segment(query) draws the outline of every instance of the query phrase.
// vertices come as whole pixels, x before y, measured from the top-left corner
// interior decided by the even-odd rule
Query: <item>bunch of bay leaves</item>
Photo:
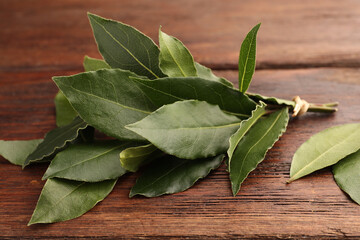
[[[60,90],[55,99],[57,128],[47,133],[43,139],[23,141],[0,141],[0,154],[14,164],[25,166],[30,164],[51,161],[43,177],[46,181],[29,224],[59,222],[79,217],[105,198],[112,190],[118,180],[124,173],[142,171],[130,193],[130,197],[137,195],[152,197],[180,192],[190,188],[196,181],[207,176],[211,170],[218,168],[225,159],[231,182],[233,196],[237,194],[243,182],[251,171],[264,159],[266,153],[286,130],[289,118],[289,110],[296,109],[296,102],[246,92],[249,86],[255,69],[256,39],[260,24],[256,25],[247,35],[242,43],[239,58],[239,89],[226,79],[217,76],[208,68],[196,62],[186,47],[176,38],[159,31],[159,47],[148,37],[131,26],[92,14],[88,14],[96,41],[103,60],[84,57],[85,72],[71,76],[52,78]],[[311,155],[317,159],[310,163],[299,149],[293,164],[292,180],[318,169],[335,163],[334,159],[322,165],[318,163],[326,154]],[[337,110],[330,104],[316,105],[310,104],[307,111],[333,112]],[[94,129],[108,136],[108,141],[94,138]],[[351,125],[347,132],[340,130],[345,139],[350,130],[359,132],[359,125]],[[347,165],[336,168],[339,178]],[[347,145],[345,140],[340,147],[330,144],[333,150]],[[354,147],[342,151],[348,153],[356,151]],[[359,156],[351,155],[350,160],[340,162],[354,161]]]

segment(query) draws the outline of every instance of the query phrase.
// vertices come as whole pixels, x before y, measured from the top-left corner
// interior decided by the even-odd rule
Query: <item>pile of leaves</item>
[[[243,182],[251,171],[264,159],[267,152],[286,130],[290,111],[303,113],[309,111],[332,113],[336,104],[309,104],[303,101],[293,101],[247,93],[255,69],[256,37],[260,24],[256,25],[247,35],[242,44],[239,57],[239,89],[234,88],[233,84],[224,78],[218,77],[208,68],[196,62],[186,47],[177,39],[159,30],[159,48],[150,38],[129,25],[88,14],[99,50],[104,60],[85,57],[84,62],[85,72],[71,76],[52,78],[60,90],[55,99],[57,128],[47,133],[43,139],[24,141],[0,141],[0,154],[11,162],[25,167],[29,164],[52,161],[43,177],[45,184],[29,224],[58,222],[76,218],[89,210],[111,192],[118,178],[128,172],[137,172],[141,167],[141,174],[132,188],[129,196],[141,195],[151,197],[175,193],[188,189],[198,180],[207,176],[211,170],[218,168],[225,158],[234,197],[238,192]],[[294,158],[291,170],[291,181],[324,167],[334,164],[360,148],[359,138],[360,124],[349,124],[328,130],[313,137],[299,149]],[[347,191],[349,179],[343,175],[360,178],[352,166],[355,162],[359,165],[359,152],[335,165],[334,172],[339,185]],[[107,141],[94,138],[94,129],[110,137]]]

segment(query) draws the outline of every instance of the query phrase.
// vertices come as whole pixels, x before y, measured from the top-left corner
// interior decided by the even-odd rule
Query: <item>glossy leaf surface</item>
[[[86,56],[84,58],[83,64],[85,72],[86,71],[95,71],[101,69],[109,69],[111,68],[105,61],[101,59],[97,59]]]
[[[175,193],[183,191],[191,187],[198,180],[207,176],[211,170],[215,169],[220,166],[221,162],[223,161],[224,155],[220,155],[218,156],[204,159],[190,160],[179,159],[172,156],[166,156],[156,161],[149,166],[137,180],[131,191],[129,196],[132,197],[136,195],[142,195],[148,197],[154,197],[162,195]]]
[[[219,105],[222,110],[246,119],[255,107],[255,103],[243,94],[218,82],[210,81],[198,78],[168,78],[153,80],[148,80],[140,79],[130,72],[117,69],[109,69],[92,72],[83,73],[67,77],[53,77],[55,82],[65,95],[82,118],[92,126],[108,135],[119,139],[144,140],[142,137],[124,128],[125,125],[139,121],[163,105],[186,99],[196,99]]]
[[[61,91],[59,91],[55,97],[54,102],[55,102],[56,116],[56,125],[59,127],[64,126],[71,123],[77,115],[77,113],[70,104],[66,97],[65,97]]]
[[[131,71],[141,76],[146,76],[152,79],[166,76],[161,71],[159,67],[159,50],[155,43],[148,37],[131,26],[115,21],[103,18],[90,13],[88,15],[99,50],[106,62],[113,68],[118,68]]]
[[[89,125],[80,118],[76,117],[73,122],[65,126],[59,127],[54,129],[50,131],[45,135],[44,139],[30,155],[26,159],[22,167],[24,167],[34,162],[39,162],[46,161],[59,151],[67,147],[67,144],[75,140],[79,136],[79,131],[86,128]]]
[[[294,155],[291,166],[290,173],[290,182],[307,175],[317,170],[333,165],[348,155],[353,153],[360,149],[360,124],[346,124],[343,125],[332,127],[322,131],[314,135],[302,145],[299,148]]]
[[[243,118],[247,118],[250,116],[251,112],[257,105],[245,95],[235,89],[230,88],[218,82],[195,77],[188,77],[186,78],[164,78],[151,81],[144,79],[133,79],[137,85],[147,96],[157,107],[161,107],[162,105],[172,103],[176,101],[189,100],[191,99],[205,101],[212,104],[217,105],[225,112]]]
[[[265,110],[266,105],[265,104],[261,102],[261,105],[258,105],[254,111],[252,113],[251,117],[246,120],[242,121],[238,130],[230,137],[229,142],[229,148],[227,152],[228,156],[230,162],[234,152],[240,141],[250,129],[259,119],[260,117],[264,115],[266,111]]]
[[[163,72],[170,77],[182,77],[197,76],[197,71],[194,64],[194,60],[188,49],[184,46],[182,42],[176,38],[168,35],[160,30],[159,31],[159,35],[160,55],[159,57],[160,67]]]
[[[164,154],[152,144],[146,144],[148,145],[143,145],[139,146],[131,147],[124,149],[120,154],[120,158],[121,166],[125,169],[132,172],[136,172],[140,167],[150,162],[160,156]]]
[[[33,152],[41,141],[43,140],[41,139],[37,139],[33,140],[22,140],[8,141],[0,140],[0,156],[2,156],[6,159],[13,164],[22,166],[24,164],[25,160],[29,154]]]
[[[219,82],[231,88],[233,87],[233,84],[229,81],[224,78],[217,77],[212,71],[211,69],[204,66],[199,63],[195,62],[195,66],[197,70],[197,76],[199,77],[207,80]]]
[[[246,178],[250,172],[254,170],[260,162],[264,159],[267,152],[275,143],[285,131],[288,123],[289,117],[287,108],[283,108],[283,109],[271,114],[264,118],[258,120],[248,131],[238,144],[232,156],[229,167],[233,195],[235,196],[240,189],[242,183]]]
[[[333,166],[333,172],[335,180],[338,186],[352,198],[356,203],[360,204],[360,167],[360,150],[346,157]]]
[[[234,116],[222,112],[218,106],[201,101],[188,100],[178,102],[164,106],[159,109],[140,121],[126,127],[142,136],[152,143],[162,151],[180,158],[190,159],[205,158],[218,155],[225,152],[229,146],[228,138],[238,129],[241,120]]]
[[[245,93],[249,86],[252,79],[253,74],[255,70],[256,60],[256,39],[258,30],[260,26],[260,24],[258,24],[248,33],[243,42],[241,46],[239,57],[239,90],[244,93]]]
[[[49,223],[65,221],[81,216],[95,206],[99,202],[103,200],[112,190],[116,183],[116,180],[110,180],[94,183],[81,182],[55,178],[53,179],[48,179],[44,186],[33,214],[28,225],[39,223]]]
[[[80,181],[93,182],[97,182],[110,179],[115,179],[126,173],[125,169],[120,166],[119,157],[120,152],[128,147],[136,145],[117,141],[99,141],[91,144],[82,143],[73,145],[56,155],[44,175],[43,179],[53,178],[54,177]]]
[[[245,94],[253,100],[257,102],[262,101],[268,104],[281,105],[288,106],[292,108],[296,107],[295,106],[295,102],[290,100],[283,99],[274,97],[269,97],[257,94],[249,93],[248,92]]]
[[[95,72],[88,72],[66,77],[54,77],[53,79],[58,86],[68,99],[81,117],[92,126],[108,135],[119,139],[142,140],[144,139],[123,127],[126,125],[135,122],[143,118],[156,109],[156,108],[141,90],[135,87],[129,76],[137,76],[129,71],[125,71],[118,69],[109,69],[107,70],[99,70]]]

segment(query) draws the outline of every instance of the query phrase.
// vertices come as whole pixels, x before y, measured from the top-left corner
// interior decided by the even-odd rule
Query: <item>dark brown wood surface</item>
[[[128,175],[121,179],[109,197],[83,216],[67,222],[26,227],[44,183],[41,179],[47,165],[31,166],[23,171],[0,157],[0,238],[121,238],[126,239],[137,238],[166,239],[170,237],[194,239],[245,238],[281,239],[296,238],[360,238],[360,207],[349,199],[335,184],[330,169],[325,169],[290,184],[285,183],[288,178],[292,155],[301,144],[313,134],[331,126],[346,123],[360,122],[360,1],[354,1],[207,1],[41,1],[0,0],[0,140],[41,138],[49,130],[56,126],[53,98],[57,90],[50,78],[55,75],[68,75],[82,71],[81,64],[83,55],[99,56],[85,15],[89,11],[131,24],[156,39],[158,26],[162,24],[163,30],[180,38],[190,49],[198,61],[220,70],[217,74],[224,76],[236,83],[237,75],[235,71],[240,44],[247,31],[260,20],[263,24],[259,33],[258,50],[258,67],[250,91],[286,98],[298,95],[310,102],[340,101],[339,112],[331,115],[310,114],[291,120],[286,133],[268,154],[266,158],[244,183],[238,197],[232,197],[227,173],[223,166],[185,192],[151,199],[141,197],[127,198],[129,191],[137,175]]]

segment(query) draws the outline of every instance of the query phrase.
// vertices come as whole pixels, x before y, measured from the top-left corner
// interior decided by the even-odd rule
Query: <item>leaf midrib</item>
[[[252,37],[250,43],[249,49],[247,54],[245,63],[244,68],[243,74],[241,80],[241,82],[240,91],[243,92],[243,84],[246,71],[246,69],[249,57],[250,51],[251,51],[251,47],[254,37],[255,34],[252,34]]]
[[[166,40],[165,42],[163,36],[162,38],[163,42],[169,53],[169,54],[176,64],[181,72],[181,73],[184,77],[188,77],[187,76],[177,61],[170,50],[168,44],[167,46]]]
[[[154,76],[157,78],[159,78],[158,76],[147,67],[131,53],[131,51],[127,48],[112,35],[104,26],[97,21],[94,17],[90,15],[90,16],[105,32],[118,44],[127,52],[128,52],[129,55],[144,68]]]
[[[260,139],[250,148],[249,149],[247,152],[247,153],[243,159],[245,159],[242,162],[241,167],[239,172],[243,172],[242,171],[244,164],[245,160],[254,147],[266,136],[278,121],[282,113],[281,111],[280,111],[278,116],[277,116],[275,120],[270,127]]]
[[[48,178],[52,176],[57,175],[60,173],[65,171],[76,166],[84,163],[95,159],[105,155],[119,148],[123,147],[127,143],[120,145],[113,148],[109,150],[92,157],[79,162],[68,167],[54,173],[46,177]]]
[[[294,180],[298,174],[302,172],[320,158],[328,152],[332,150],[335,147],[342,144],[344,142],[352,136],[357,133],[359,132],[357,130],[346,137],[341,141],[339,143],[335,144],[332,146],[327,150],[322,153],[312,161],[307,164],[292,176],[289,180],[290,181]]]
[[[237,123],[228,124],[224,125],[213,126],[201,127],[190,127],[172,128],[153,128],[147,130],[184,130],[201,129],[215,129],[231,127],[237,125],[241,124],[241,122],[237,122]],[[133,127],[129,126],[128,128],[133,129],[143,129],[145,128],[141,128]]]

